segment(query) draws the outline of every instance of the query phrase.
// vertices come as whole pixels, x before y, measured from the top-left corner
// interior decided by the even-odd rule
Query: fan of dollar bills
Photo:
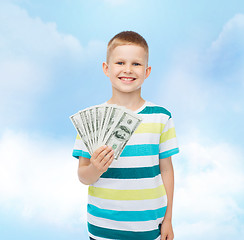
[[[134,132],[141,122],[142,118],[137,114],[130,110],[122,106],[119,106],[115,104],[104,104],[87,108],[69,117],[70,118],[80,137],[89,151],[90,155],[92,155],[96,149],[103,145],[107,145],[112,147],[114,151],[114,159],[117,160],[127,143],[130,138]]]

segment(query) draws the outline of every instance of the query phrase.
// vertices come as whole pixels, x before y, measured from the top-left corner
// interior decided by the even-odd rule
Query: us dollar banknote
[[[80,113],[75,113],[77,114],[72,115],[70,118],[78,133],[81,139],[84,143],[88,150],[90,154],[92,154],[92,150],[91,146],[89,142],[89,140],[84,128],[82,121],[80,117]]]
[[[134,132],[141,122],[142,118],[137,114],[130,110],[124,107],[113,104],[105,104],[101,105],[98,105],[84,109],[73,115],[70,118],[80,137],[87,149],[91,156],[96,149],[103,145],[111,146],[114,151],[114,159],[117,160]]]
[[[122,114],[121,108],[115,105],[114,105],[110,107],[111,109],[109,117],[107,121],[106,128],[105,130],[104,128],[104,135],[102,140],[104,141],[102,142],[106,142],[104,140],[110,135],[114,127],[119,120]]]
[[[114,159],[117,160],[124,148],[125,148],[126,144],[131,137],[134,132],[141,122],[143,120],[137,116],[133,113],[129,112],[123,112],[123,113],[113,130],[107,137],[105,140],[105,145],[111,146],[114,151]]]
[[[102,145],[99,145],[100,139],[100,135],[102,128],[102,120],[105,114],[104,115],[105,111],[105,107],[100,105],[96,105],[98,106],[94,106],[94,110],[95,112],[93,121],[95,121],[95,141],[94,145],[95,143],[94,149],[96,149],[100,146]]]
[[[103,145],[103,140],[106,127],[106,124],[110,115],[111,107],[108,105],[104,105],[103,108],[103,115],[101,119],[101,127],[98,138],[99,138],[98,143],[98,147],[102,145]]]
[[[87,109],[83,111],[81,111],[79,112],[82,123],[84,127],[85,133],[88,139],[89,144],[91,149],[92,154],[93,152],[93,146],[94,146],[91,135],[91,126],[89,122],[87,114],[88,114],[88,110]]]

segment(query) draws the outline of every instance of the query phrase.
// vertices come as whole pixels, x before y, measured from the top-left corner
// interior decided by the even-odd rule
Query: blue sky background
[[[109,99],[111,95],[111,88],[109,80],[102,71],[102,63],[106,57],[106,47],[109,40],[120,31],[127,30],[137,31],[147,40],[149,47],[149,63],[152,67],[152,73],[143,85],[142,95],[145,99],[161,105],[171,111],[174,120],[181,153],[173,157],[175,173],[175,188],[173,218],[173,225],[176,240],[202,240],[207,238],[213,240],[244,239],[244,159],[243,155],[244,79],[244,4],[242,0],[231,1],[223,0],[207,1],[111,0],[58,0],[49,1],[19,0],[1,0],[0,5],[0,182],[0,238],[8,240],[17,239],[87,239],[86,218],[87,187],[79,183],[77,175],[77,161],[71,157],[72,150],[76,133],[68,117],[79,110],[92,105],[99,104]]]

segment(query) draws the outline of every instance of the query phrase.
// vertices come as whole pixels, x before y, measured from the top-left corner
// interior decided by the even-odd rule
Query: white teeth
[[[127,81],[131,81],[135,79],[131,78],[121,78],[121,80]]]

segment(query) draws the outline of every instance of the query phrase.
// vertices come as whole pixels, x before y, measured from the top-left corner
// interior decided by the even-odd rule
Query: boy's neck
[[[140,96],[122,96],[124,97],[118,96],[114,96],[114,95],[106,102],[109,104],[116,104],[120,106],[123,106],[133,111],[135,111],[141,107],[142,107],[145,102],[145,100]]]

